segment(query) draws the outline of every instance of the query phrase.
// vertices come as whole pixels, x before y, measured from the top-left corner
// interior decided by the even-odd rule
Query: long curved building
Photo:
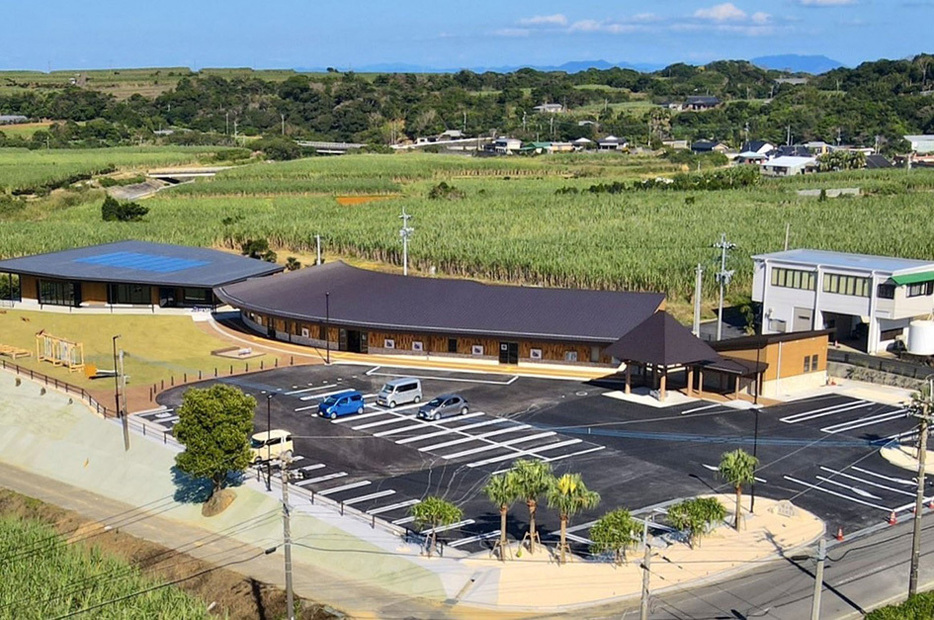
[[[464,280],[396,275],[360,269],[338,261],[289,273],[245,281],[215,288],[218,299],[240,310],[244,323],[258,332],[280,340],[323,348],[328,340],[333,349],[360,353],[403,354],[470,357],[497,360],[502,363],[539,362],[590,364],[612,364],[613,358],[604,349],[665,306],[663,294],[493,285]]]

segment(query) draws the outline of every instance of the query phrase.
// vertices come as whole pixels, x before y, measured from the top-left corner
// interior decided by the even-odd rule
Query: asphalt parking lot
[[[549,462],[557,473],[577,472],[603,497],[599,508],[574,517],[570,529],[571,540],[583,546],[589,525],[604,512],[622,506],[644,516],[657,504],[723,487],[714,470],[722,453],[739,447],[756,452],[761,462],[755,494],[777,499],[789,499],[824,518],[833,534],[839,526],[849,533],[885,521],[893,510],[903,520],[911,509],[914,483],[911,473],[891,466],[878,453],[879,447],[894,439],[909,439],[914,425],[902,408],[829,395],[760,410],[756,437],[756,413],[703,402],[658,409],[610,397],[618,386],[478,373],[463,373],[348,365],[285,368],[221,381],[237,385],[258,399],[256,431],[266,430],[267,396],[271,426],[293,432],[300,486],[399,525],[411,526],[410,507],[427,495],[440,495],[462,507],[464,520],[438,534],[453,546],[475,551],[498,536],[499,514],[481,492],[490,474],[508,469],[516,458],[533,458]],[[440,393],[457,392],[470,402],[470,413],[434,422],[415,419],[417,406],[405,405],[391,410],[375,405],[375,396],[384,381],[403,376],[421,377],[425,401]],[[328,420],[316,416],[317,403],[328,394],[346,389],[359,389],[366,397],[365,413]],[[161,394],[158,401],[170,411],[146,414],[150,421],[171,429],[183,387]],[[543,539],[553,538],[559,524],[556,515],[543,504],[538,516]],[[520,539],[527,525],[527,510],[518,505],[510,511],[509,535]]]

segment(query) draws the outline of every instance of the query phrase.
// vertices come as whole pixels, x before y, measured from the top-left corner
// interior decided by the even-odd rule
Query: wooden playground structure
[[[55,366],[63,366],[73,372],[83,369],[85,365],[84,358],[83,343],[77,343],[40,331],[36,336],[36,342],[37,360],[51,363]]]

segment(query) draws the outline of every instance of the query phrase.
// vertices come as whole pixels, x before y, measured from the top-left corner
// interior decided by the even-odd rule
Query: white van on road
[[[382,387],[377,396],[377,404],[393,408],[399,405],[421,402],[422,397],[422,387],[419,379],[415,378],[399,378],[388,382]]]

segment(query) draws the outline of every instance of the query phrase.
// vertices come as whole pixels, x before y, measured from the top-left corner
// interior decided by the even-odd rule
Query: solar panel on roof
[[[208,261],[202,261],[153,255],[133,252],[116,252],[94,256],[75,259],[74,262],[84,263],[158,273],[173,273],[210,264]]]

